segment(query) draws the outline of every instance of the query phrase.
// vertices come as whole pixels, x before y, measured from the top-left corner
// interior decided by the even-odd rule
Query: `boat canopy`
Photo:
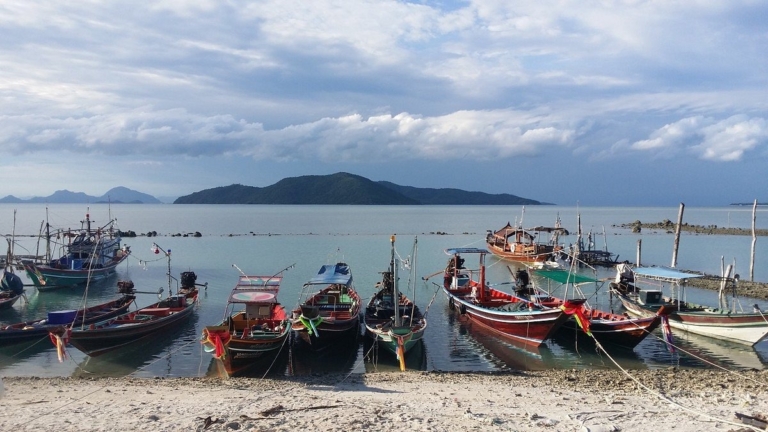
[[[315,277],[309,280],[305,285],[333,284],[352,285],[352,275],[348,265],[343,263],[336,263],[338,264],[323,265]]]
[[[276,303],[276,297],[274,293],[258,290],[250,290],[234,289],[230,295],[229,299],[229,303],[242,303],[246,304],[255,303]]]
[[[446,255],[466,254],[489,254],[488,250],[483,248],[450,248],[445,250]]]
[[[283,278],[282,276],[276,276],[272,275],[268,276],[255,276],[241,275],[238,281],[236,288],[240,289],[241,288],[250,289],[258,287],[277,289],[279,288]]]
[[[530,241],[532,241],[536,236],[520,228],[515,228],[508,222],[506,225],[492,234],[495,237],[501,239],[507,239],[520,233],[523,239]]]
[[[637,276],[643,277],[647,279],[675,282],[680,282],[681,280],[702,277],[704,275],[682,272],[678,270],[666,267],[638,267],[632,269],[633,273]]]
[[[256,302],[261,303],[267,302],[272,303],[276,302],[276,296],[279,290],[283,278],[281,275],[275,276],[274,275],[264,276],[241,275],[237,284],[230,294],[229,303],[252,303]]]
[[[598,280],[594,278],[574,273],[561,269],[542,269],[540,270],[536,270],[535,274],[562,284],[571,284],[594,283],[598,282]]]
[[[560,227],[555,227],[535,226],[537,227],[527,228],[528,231],[540,232],[544,232],[551,233],[556,232],[563,235],[569,235],[569,231],[567,229]]]

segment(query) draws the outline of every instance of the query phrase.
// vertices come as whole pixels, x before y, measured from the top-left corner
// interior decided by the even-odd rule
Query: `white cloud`
[[[768,4],[746,0],[723,3],[700,1],[682,3],[634,0],[608,2],[475,0],[442,2],[269,0],[246,3],[213,1],[105,2],[68,2],[7,0],[0,9],[0,149],[12,157],[76,155],[80,157],[127,156],[146,161],[147,155],[186,158],[219,157],[240,163],[274,160],[310,168],[315,161],[358,163],[376,160],[499,161],[515,157],[569,155],[591,161],[618,157],[630,149],[665,159],[691,154],[707,162],[744,161],[747,155],[765,156],[768,87],[766,45]]]
[[[671,124],[666,125],[653,133],[649,139],[638,141],[630,145],[631,149],[641,151],[652,151],[662,154],[674,155],[681,150],[689,151],[703,159],[712,161],[731,162],[741,160],[746,152],[759,146],[768,144],[768,122],[763,118],[749,118],[743,115],[738,115],[722,120],[717,120],[712,118],[696,117],[686,118]]]

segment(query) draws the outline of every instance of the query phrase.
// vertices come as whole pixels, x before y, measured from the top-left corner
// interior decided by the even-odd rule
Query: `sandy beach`
[[[657,370],[631,371],[631,377],[619,371],[583,370],[560,370],[498,374],[419,372],[336,375],[280,379],[212,378],[139,379],[5,378],[2,402],[5,409],[0,416],[0,430],[9,431],[236,431],[286,431],[307,430],[330,431],[478,431],[482,430],[523,431],[720,431],[763,430],[748,426],[736,417],[737,413],[758,417],[768,414],[768,373],[756,371],[736,374],[724,372],[665,369]]]

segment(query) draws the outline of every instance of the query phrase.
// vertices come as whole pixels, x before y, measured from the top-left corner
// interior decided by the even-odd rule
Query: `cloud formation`
[[[0,149],[24,165],[42,157],[48,161],[116,157],[127,171],[150,161],[169,166],[179,158],[202,165],[206,159],[233,166],[208,186],[249,181],[238,178],[250,163],[289,163],[295,172],[313,173],[312,162],[344,163],[349,171],[356,163],[423,161],[425,169],[402,182],[417,185],[435,163],[505,163],[522,158],[560,158],[565,154],[588,165],[626,156],[624,150],[657,160],[683,158],[693,171],[698,163],[739,163],[748,158],[765,159],[768,88],[766,43],[768,5],[747,0],[724,3],[678,3],[629,0],[605,3],[482,0],[433,2],[363,1],[355,2],[272,0],[253,3],[205,1],[99,2],[68,4],[45,0],[33,3],[9,0],[0,9]],[[44,195],[51,189],[42,178],[36,188]],[[191,184],[180,177],[178,193]],[[467,189],[484,190],[481,184],[466,184]],[[271,183],[282,177],[252,179]]]

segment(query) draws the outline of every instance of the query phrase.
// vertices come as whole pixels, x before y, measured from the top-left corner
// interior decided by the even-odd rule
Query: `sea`
[[[351,268],[356,288],[365,302],[375,291],[374,287],[389,264],[391,236],[395,235],[396,254],[409,263],[414,272],[401,271],[400,284],[428,316],[423,348],[408,354],[407,368],[432,371],[492,372],[510,370],[575,369],[647,369],[672,367],[693,368],[762,369],[768,367],[768,341],[749,347],[683,333],[673,333],[676,349],[667,348],[660,332],[651,334],[636,349],[607,353],[556,338],[537,348],[526,348],[501,339],[457,318],[437,284],[447,261],[447,247],[483,247],[486,231],[499,229],[508,222],[526,227],[553,226],[558,219],[571,234],[560,239],[566,245],[576,243],[579,219],[583,238],[633,264],[671,266],[675,241],[672,231],[644,229],[638,234],[620,225],[641,222],[676,221],[681,207],[453,206],[241,205],[103,204],[23,204],[0,204],[0,229],[17,255],[41,255],[46,247],[39,239],[46,221],[56,228],[80,229],[87,213],[94,227],[104,226],[114,218],[121,231],[134,231],[138,236],[122,239],[133,253],[112,278],[85,286],[41,292],[28,285],[25,299],[0,314],[1,325],[45,317],[48,311],[74,309],[116,298],[118,280],[132,280],[139,291],[136,303],[140,307],[157,301],[159,288],[168,294],[168,266],[174,291],[181,272],[194,271],[202,287],[199,306],[186,325],[94,359],[70,347],[61,360],[49,340],[0,350],[0,376],[68,377],[73,376],[198,377],[222,374],[220,367],[199,341],[203,326],[219,324],[225,314],[228,294],[242,273],[268,275],[283,271],[284,279],[278,299],[289,311],[298,305],[303,284],[324,264],[346,262]],[[723,265],[734,265],[742,280],[750,280],[751,236],[714,235],[683,233],[678,244],[677,268],[719,274]],[[274,365],[262,373],[287,377],[323,373],[363,373],[397,370],[397,361],[385,355],[366,356],[365,344],[346,349],[313,354],[291,349],[287,362]],[[752,225],[752,208],[748,206],[684,207],[683,223],[749,229]],[[488,256],[488,281],[502,289],[511,289],[511,272],[517,265]],[[768,238],[757,238],[752,280],[768,282]],[[622,312],[620,304],[609,296],[607,281],[587,293],[593,306]],[[688,301],[717,305],[715,293],[688,287]],[[583,269],[601,280],[614,277],[614,268]],[[768,228],[768,208],[758,207],[756,228]],[[768,309],[768,301],[742,298],[738,302],[749,311],[755,302]],[[16,271],[27,284],[31,282],[22,271]],[[170,255],[155,253],[155,245]],[[467,256],[467,267],[476,266]]]

